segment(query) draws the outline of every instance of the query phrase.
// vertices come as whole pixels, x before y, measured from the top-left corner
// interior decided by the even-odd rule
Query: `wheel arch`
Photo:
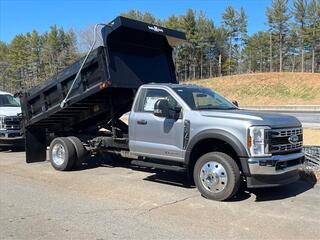
[[[206,130],[199,133],[192,138],[189,143],[186,149],[185,159],[185,163],[189,170],[192,171],[195,163],[198,158],[202,155],[208,152],[213,151],[221,151],[237,159],[235,159],[241,170],[245,175],[249,175],[249,170],[247,161],[248,155],[246,148],[243,145],[238,139],[238,138],[229,132],[222,130],[216,129],[218,130]]]

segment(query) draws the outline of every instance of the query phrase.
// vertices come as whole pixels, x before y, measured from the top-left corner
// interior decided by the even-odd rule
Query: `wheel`
[[[67,137],[72,143],[75,149],[76,153],[76,157],[73,168],[77,168],[85,161],[87,156],[87,152],[82,143],[80,139],[76,137],[72,136],[68,137]]]
[[[74,165],[74,164],[76,157],[76,151],[74,146],[71,141],[67,138],[63,137],[58,137],[60,138],[56,138],[51,142],[50,147],[49,153],[50,161],[53,167],[57,170],[62,171],[66,171],[71,170]]]
[[[193,175],[195,184],[202,195],[208,199],[221,201],[226,200],[230,198],[238,191],[240,184],[240,171],[235,161],[228,155],[224,153],[220,152],[210,152],[200,157],[197,161],[195,165]]]

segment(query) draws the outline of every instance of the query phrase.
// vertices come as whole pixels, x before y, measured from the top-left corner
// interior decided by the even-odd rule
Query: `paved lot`
[[[109,160],[97,161],[81,170],[70,172],[59,172],[54,170],[48,162],[35,163],[27,165],[24,161],[24,152],[0,152],[0,239],[222,239],[320,239],[320,186],[301,181],[286,187],[274,189],[249,191],[245,189],[231,202],[216,202],[207,200],[201,197],[196,189],[183,186],[186,181],[185,176],[178,174],[129,166],[125,161],[117,161]]]

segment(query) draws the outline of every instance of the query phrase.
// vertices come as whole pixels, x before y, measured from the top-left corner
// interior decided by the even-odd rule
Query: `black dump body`
[[[181,32],[156,26],[122,17],[118,17],[102,29],[102,35],[104,42],[104,46],[99,47],[92,52],[86,62],[69,96],[67,104],[63,109],[59,105],[65,97],[79,69],[83,59],[79,60],[39,86],[30,89],[23,94],[21,98],[23,118],[26,135],[27,161],[34,154],[28,155],[28,145],[43,142],[44,136],[47,132],[62,133],[84,131],[93,126],[119,117],[130,109],[137,89],[143,84],[154,82],[159,83],[177,83],[172,56],[172,47],[182,42],[185,38],[185,34]]]
[[[104,119],[110,119],[109,104],[110,99],[116,106],[116,115],[121,115],[130,109],[136,91],[142,84],[151,83],[176,83],[175,69],[172,59],[172,47],[182,41],[185,37],[184,33],[151,25],[122,17],[118,17],[107,26],[101,29],[105,47],[99,47],[91,53],[69,97],[67,106],[61,110],[60,104],[66,95],[83,60],[81,59],[39,86],[32,88],[26,92],[21,99],[24,118],[24,126],[27,128],[36,126],[59,130],[70,128],[81,128],[88,125],[86,121],[95,120],[102,114]]]

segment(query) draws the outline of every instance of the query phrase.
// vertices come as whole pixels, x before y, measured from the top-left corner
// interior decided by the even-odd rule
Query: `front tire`
[[[68,138],[62,137],[58,137],[53,140],[50,145],[49,155],[52,166],[57,170],[62,171],[66,171],[71,170],[74,165],[76,158],[76,151],[73,144]]]
[[[238,191],[240,184],[240,171],[238,166],[234,160],[228,155],[224,153],[220,152],[210,152],[200,157],[195,164],[194,171],[193,175],[195,184],[202,195],[207,198],[213,200],[221,201],[229,199]]]

